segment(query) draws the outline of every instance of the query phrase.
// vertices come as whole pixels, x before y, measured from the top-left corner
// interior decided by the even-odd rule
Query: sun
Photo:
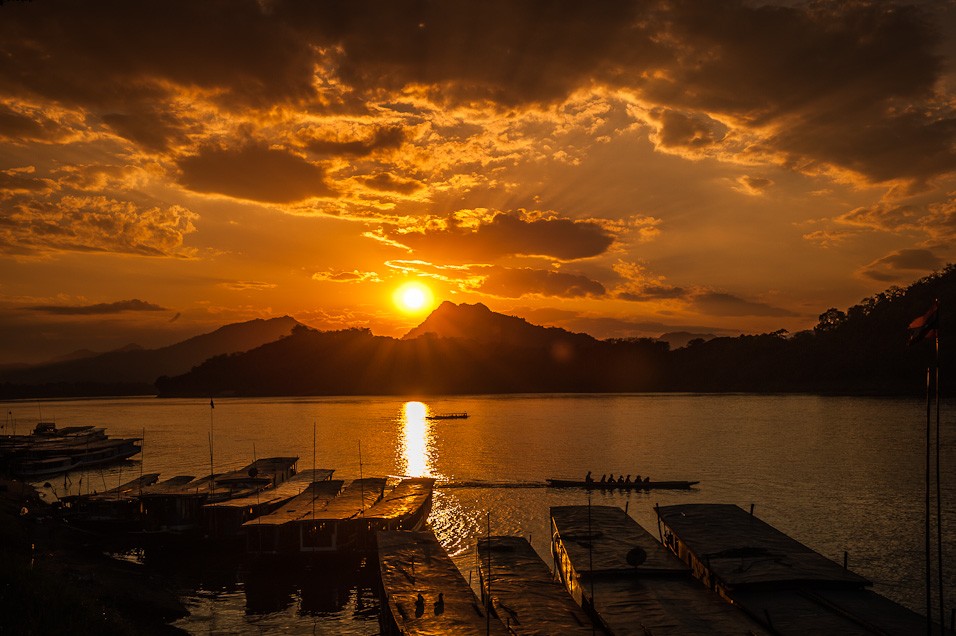
[[[393,295],[393,300],[396,306],[403,312],[409,314],[416,314],[429,310],[432,306],[434,301],[431,289],[426,285],[417,281],[411,281],[400,285],[395,291]]]

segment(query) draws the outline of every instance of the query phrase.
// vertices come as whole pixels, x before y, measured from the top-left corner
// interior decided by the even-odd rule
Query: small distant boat
[[[628,483],[593,481],[550,478],[546,480],[549,486],[555,488],[581,488],[595,490],[614,490],[618,489],[627,490],[674,489],[688,489],[700,483],[699,481],[684,481],[680,480],[664,481],[636,481]]]
[[[466,419],[469,417],[467,412],[455,412],[451,413],[440,413],[426,416],[426,419],[431,420],[438,420],[461,419]]]

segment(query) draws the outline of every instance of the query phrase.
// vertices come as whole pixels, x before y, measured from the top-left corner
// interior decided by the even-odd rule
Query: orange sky
[[[953,3],[694,1],[563,1],[289,2],[278,0],[60,2],[39,0],[0,4],[0,362],[39,360],[83,347],[102,351],[132,342],[155,347],[246,318],[289,315],[320,329],[364,326],[381,335],[401,335],[425,316],[400,312],[392,300],[396,287],[412,278],[426,282],[438,301],[481,302],[496,311],[601,337],[654,336],[677,330],[719,334],[809,329],[828,306],[844,308],[893,284],[906,284],[952,260],[950,232],[956,232]]]

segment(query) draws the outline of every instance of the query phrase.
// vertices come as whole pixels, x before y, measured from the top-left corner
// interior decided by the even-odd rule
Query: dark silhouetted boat
[[[700,483],[699,481],[685,481],[681,480],[661,481],[646,480],[630,482],[577,480],[549,478],[547,482],[549,487],[558,488],[581,488],[595,490],[641,490],[664,489],[688,489]]]
[[[453,413],[440,413],[426,416],[426,419],[431,420],[441,420],[462,419],[466,419],[469,417],[467,412],[457,412]]]

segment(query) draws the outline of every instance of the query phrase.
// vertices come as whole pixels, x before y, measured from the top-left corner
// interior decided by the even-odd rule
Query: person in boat
[[[634,485],[639,487],[643,484],[642,479],[640,475],[639,474],[635,476]]]
[[[593,481],[592,474],[591,476],[591,471],[588,471],[585,478],[585,482],[590,485]]]
[[[615,478],[613,477],[613,473],[610,473],[608,476],[608,480],[607,478],[608,483],[612,484],[615,483]]]
[[[443,614],[444,610],[444,604],[443,593],[439,593],[438,599],[434,604],[434,611],[435,615],[439,615]]]
[[[620,486],[623,486],[624,484],[624,476],[620,474],[617,480],[617,484]]]
[[[419,592],[415,603],[416,613],[416,617],[420,617],[424,614],[425,602],[423,595]]]
[[[649,488],[650,482],[651,481],[649,476],[647,477],[645,477],[643,481],[643,485],[645,488]]]
[[[602,474],[602,476],[600,480],[600,483],[606,483],[607,480],[606,475],[607,474]]]
[[[624,485],[628,486],[631,485],[631,476],[629,473],[624,480]]]

